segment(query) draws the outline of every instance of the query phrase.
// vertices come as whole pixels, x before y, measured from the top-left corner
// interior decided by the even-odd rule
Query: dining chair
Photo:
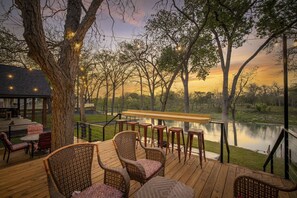
[[[50,154],[51,150],[51,132],[43,132],[39,134],[39,137],[38,142],[34,143],[34,147],[33,152],[31,155],[33,158],[34,154],[34,151],[40,151],[48,153],[49,152]]]
[[[0,135],[0,140],[1,140],[3,144],[5,149],[3,157],[3,160],[5,160],[6,152],[8,152],[7,160],[6,162],[8,163],[10,157],[10,153],[13,152],[18,151],[24,149],[25,149],[26,152],[28,152],[29,146],[30,145],[26,142],[16,144],[12,144],[9,140],[6,134],[7,133],[1,132]]]
[[[150,148],[144,147],[140,140],[140,136],[138,131],[124,131],[119,133],[114,136],[113,141],[118,157],[121,162],[123,167],[127,169],[128,172],[131,179],[138,181],[142,185],[155,176],[159,175],[160,176],[164,176],[165,168],[165,163],[166,159],[164,151],[158,148]],[[146,158],[144,159],[136,159],[136,142],[138,141],[141,147],[141,148],[145,150]]]
[[[49,154],[44,160],[44,164],[47,175],[49,191],[51,197],[89,197],[87,198],[96,197],[129,197],[130,179],[126,170],[121,168],[108,168],[101,162],[99,154],[99,148],[97,144],[85,143],[79,143],[65,146]],[[99,166],[104,170],[104,183],[92,183],[92,163],[94,154],[96,154]]]

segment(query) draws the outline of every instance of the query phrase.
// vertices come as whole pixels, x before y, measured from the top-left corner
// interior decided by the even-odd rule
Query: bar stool
[[[144,134],[144,138],[145,148],[147,145],[147,133],[148,127],[151,127],[152,129],[152,124],[150,123],[140,123],[139,126],[138,130],[140,134],[140,128],[143,127]]]
[[[177,137],[177,146],[179,161],[180,163],[180,150],[181,152],[180,145],[180,134],[182,135],[182,139],[184,148],[184,152],[186,155],[185,148],[185,143],[183,129],[179,127],[172,127],[168,129],[169,133],[171,132],[172,149],[172,154],[174,150],[174,145],[175,133]]]
[[[119,132],[123,131],[124,122],[125,123],[128,121],[125,119],[117,119],[116,122],[114,136],[116,132],[117,125],[119,125]]]
[[[129,126],[131,126],[131,130],[134,131],[135,131],[136,125],[138,126],[139,124],[139,122],[135,121],[127,121],[126,124],[126,130],[128,130]]]
[[[186,145],[185,158],[184,162],[186,162],[186,159],[188,147],[190,148],[189,153],[189,159],[191,156],[192,144],[193,140],[193,136],[196,135],[197,135],[198,139],[198,145],[199,155],[200,165],[202,169],[202,149],[203,151],[204,161],[206,161],[205,151],[204,134],[203,130],[199,129],[190,129],[188,132],[187,143]],[[190,147],[189,144],[189,139],[190,141]]]
[[[154,138],[155,128],[158,135],[158,146],[160,146],[163,150],[163,132],[165,128],[167,140],[166,147],[166,153],[167,155],[167,150],[169,146],[169,141],[168,143],[169,135],[167,130],[167,126],[165,125],[156,125],[152,127],[152,140],[151,147],[154,142]]]

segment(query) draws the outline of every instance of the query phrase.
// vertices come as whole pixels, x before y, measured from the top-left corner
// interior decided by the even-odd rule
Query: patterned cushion
[[[147,178],[148,178],[155,173],[161,168],[162,164],[160,162],[152,160],[145,159],[144,159],[137,160],[138,163],[142,165],[145,171],[146,177]]]
[[[15,144],[11,146],[11,150],[14,151],[20,150],[28,147],[28,143],[24,142],[24,143]]]
[[[38,134],[43,132],[43,125],[41,124],[36,124],[32,125],[28,125],[27,130],[28,134]]]
[[[118,198],[123,197],[123,193],[115,188],[112,187],[104,184],[97,183],[87,188],[83,191],[82,192],[78,191],[73,192],[72,197],[75,198],[90,198],[94,197],[103,198]]]

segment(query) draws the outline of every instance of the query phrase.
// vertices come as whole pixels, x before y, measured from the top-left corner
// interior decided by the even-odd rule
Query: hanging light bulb
[[[297,39],[295,39],[293,43],[293,46],[296,47],[297,47]]]

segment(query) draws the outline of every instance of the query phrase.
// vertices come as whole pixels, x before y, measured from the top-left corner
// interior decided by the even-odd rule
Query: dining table
[[[28,134],[25,136],[20,138],[21,141],[27,142],[31,144],[31,158],[33,158],[34,154],[34,145],[37,141],[38,143],[39,138],[39,134]]]

